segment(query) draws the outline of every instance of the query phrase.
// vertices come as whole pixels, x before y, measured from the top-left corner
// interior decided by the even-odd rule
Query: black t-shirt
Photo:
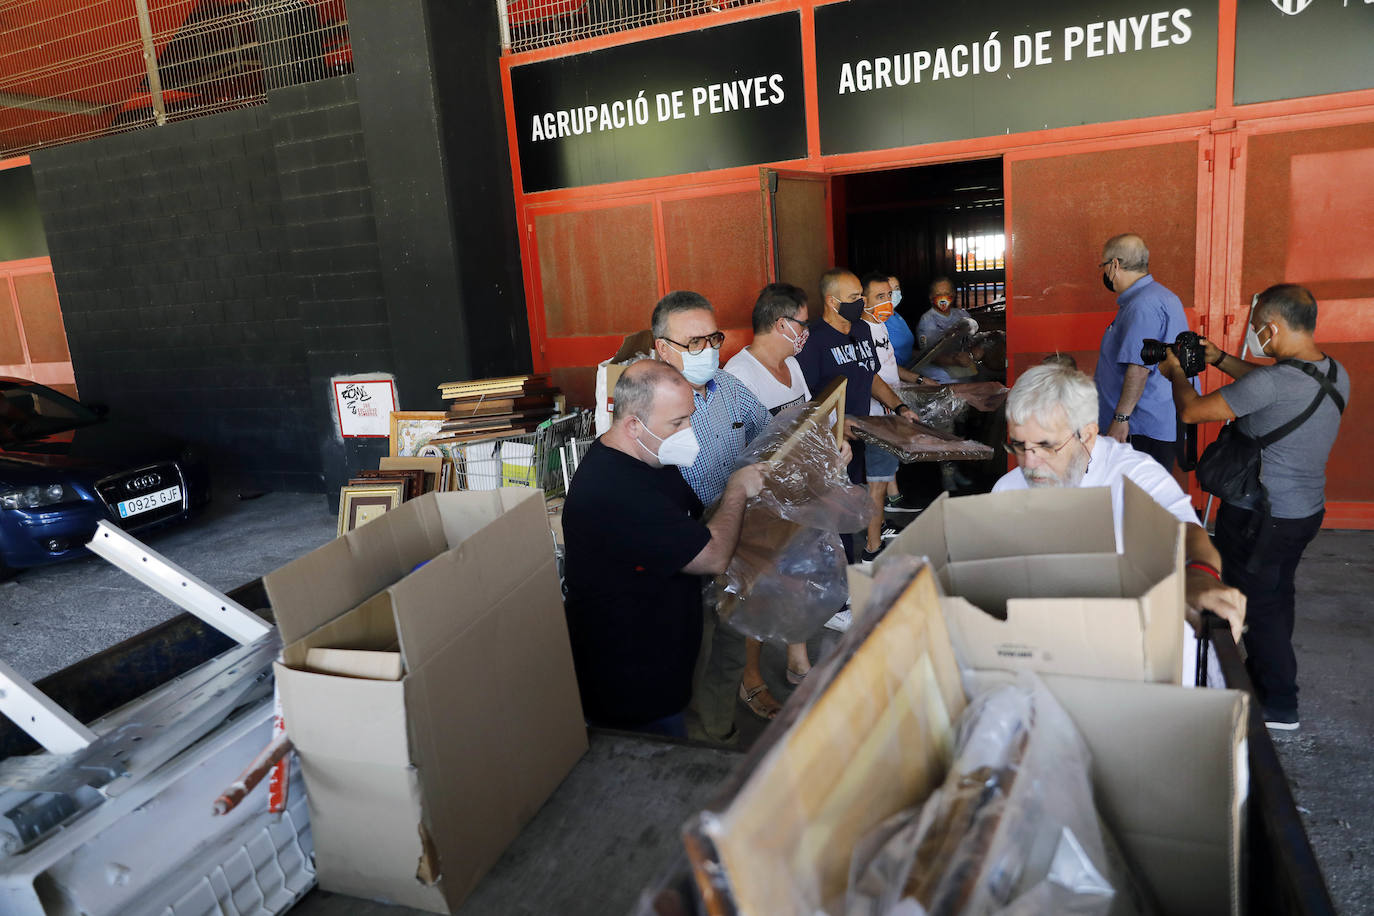
[[[575,664],[585,715],[590,721],[610,726],[633,727],[683,711],[689,702],[702,625],[701,577],[680,572],[710,541],[710,531],[699,521],[703,506],[675,467],[656,468],[596,441],[588,451],[572,481],[563,511],[566,599],[565,604]]]
[[[842,333],[823,320],[812,323],[806,344],[797,359],[813,397],[818,397],[823,388],[838,375],[847,378],[845,405],[846,416],[866,417],[870,414],[873,380],[879,369],[879,363],[867,323],[861,320],[852,322],[849,334]],[[861,484],[865,479],[863,442],[851,442],[853,457],[848,468],[851,481]]]

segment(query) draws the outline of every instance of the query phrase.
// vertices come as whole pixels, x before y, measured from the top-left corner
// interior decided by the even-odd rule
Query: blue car
[[[210,500],[210,477],[204,459],[184,442],[132,423],[110,419],[102,408],[86,406],[50,388],[23,379],[0,377],[0,579],[18,569],[58,562],[82,555],[99,519],[108,519],[130,533],[184,520]]]

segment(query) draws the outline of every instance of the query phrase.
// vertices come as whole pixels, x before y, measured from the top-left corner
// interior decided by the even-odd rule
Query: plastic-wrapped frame
[[[904,463],[955,460],[985,460],[993,455],[993,449],[986,444],[960,438],[950,433],[919,424],[913,424],[903,418],[889,415],[880,417],[852,418],[848,421],[851,429],[860,440],[871,446],[881,448],[894,454]]]

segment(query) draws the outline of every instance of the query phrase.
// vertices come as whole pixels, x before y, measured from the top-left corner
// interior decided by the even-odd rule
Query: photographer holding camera
[[[1211,394],[1197,395],[1175,351],[1192,349],[1175,345],[1164,354],[1159,371],[1169,380],[1180,417],[1187,423],[1235,420],[1234,428],[1220,436],[1199,464],[1199,482],[1222,497],[1214,541],[1222,558],[1225,582],[1241,589],[1248,598],[1247,666],[1269,727],[1286,730],[1298,728],[1296,662],[1291,642],[1294,625],[1294,577],[1304,550],[1320,528],[1324,512],[1325,467],[1350,390],[1349,374],[1314,343],[1318,304],[1307,288],[1283,283],[1269,288],[1257,296],[1247,340],[1251,352],[1277,360],[1273,365],[1251,363],[1224,353],[1204,337],[1196,340],[1205,360],[1236,380]],[[1210,457],[1225,469],[1220,475],[1203,474]],[[1257,471],[1257,482],[1248,485],[1243,482]]]

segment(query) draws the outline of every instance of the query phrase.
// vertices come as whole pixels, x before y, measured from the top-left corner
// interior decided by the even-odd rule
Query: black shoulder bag
[[[1289,365],[1300,369],[1319,383],[1321,389],[1305,410],[1285,424],[1258,438],[1252,438],[1239,431],[1234,422],[1227,424],[1197,462],[1195,474],[1202,489],[1231,504],[1246,508],[1261,508],[1267,516],[1268,497],[1260,480],[1262,449],[1291,434],[1311,417],[1324,397],[1330,396],[1339,411],[1343,413],[1345,401],[1335,387],[1336,364],[1333,359],[1325,376],[1309,363],[1290,359],[1279,361],[1278,365]]]

